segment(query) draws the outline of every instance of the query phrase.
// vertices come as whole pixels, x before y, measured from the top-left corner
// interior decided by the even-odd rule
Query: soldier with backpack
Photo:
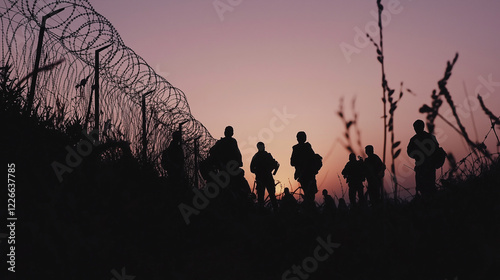
[[[182,148],[182,136],[180,131],[176,131],[172,133],[172,140],[169,145],[164,151],[162,155],[161,164],[163,168],[167,171],[168,177],[171,181],[171,183],[177,185],[181,184],[184,176],[184,152]]]
[[[263,142],[258,142],[257,145],[258,151],[253,157],[251,161],[250,168],[251,172],[256,175],[258,204],[262,206],[264,205],[265,190],[267,189],[269,196],[271,202],[274,210],[277,211],[278,207],[277,201],[275,195],[275,182],[273,177],[276,173],[279,167],[279,163],[273,158],[271,154],[265,151],[265,146]]]
[[[237,140],[233,138],[234,130],[232,126],[227,126],[224,131],[224,137],[220,138],[209,151],[209,164],[218,172],[223,172],[230,175],[229,189],[239,198],[246,200],[249,198],[251,191],[250,186],[244,176],[244,171],[241,167],[243,167],[242,156],[238,146]],[[232,167],[230,166],[237,167],[237,171],[228,171]]]
[[[235,138],[233,138],[234,130],[232,126],[227,126],[224,131],[224,137],[217,141],[214,146],[210,150],[210,154],[215,164],[219,170],[224,170],[227,166],[230,161],[234,161],[239,167],[243,166],[242,160],[242,156]]]
[[[299,131],[296,136],[298,143],[291,148],[293,149],[290,162],[295,168],[294,178],[299,182],[304,192],[304,202],[314,205],[315,194],[318,192],[315,177],[322,165],[322,158],[313,151],[310,143],[306,142],[306,133],[302,131]]]
[[[382,161],[379,156],[374,153],[374,149],[372,145],[366,145],[365,150],[367,157],[364,161],[364,166],[366,178],[368,184],[367,189],[370,199],[372,206],[378,204],[380,201],[381,196],[381,192],[383,189],[383,179],[386,167],[386,166]]]
[[[444,159],[441,155],[441,161],[436,165],[436,155],[442,151],[445,155],[444,150],[441,149],[437,140],[434,135],[424,131],[425,123],[421,120],[416,120],[413,125],[416,134],[411,138],[407,147],[407,153],[411,158],[415,159],[415,177],[417,194],[421,194],[424,198],[428,198],[436,192],[436,187],[435,183],[436,179],[436,168],[439,168],[444,163]]]
[[[349,198],[351,207],[355,207],[359,205],[366,206],[366,200],[363,192],[364,187],[363,183],[365,179],[365,175],[364,166],[362,159],[358,160],[357,161],[355,153],[350,153],[349,160],[343,169],[342,174],[346,180],[348,184],[349,188]],[[356,201],[356,194],[358,196],[359,202]]]

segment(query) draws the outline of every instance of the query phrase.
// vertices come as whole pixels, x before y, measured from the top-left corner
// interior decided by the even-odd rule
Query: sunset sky
[[[371,143],[382,158],[383,135],[381,73],[374,46],[365,39],[364,32],[372,32],[377,41],[376,22],[376,0],[325,0],[321,1],[287,0],[168,0],[90,0],[96,11],[106,17],[118,31],[124,42],[172,84],[186,94],[193,115],[207,127],[214,138],[221,138],[225,126],[232,125],[244,158],[244,167],[248,181],[253,186],[254,177],[248,169],[258,141],[263,141],[281,166],[275,179],[294,189],[299,185],[293,178],[293,169],[289,164],[292,147],[296,142],[295,136],[298,131],[305,131],[314,150],[324,157],[323,167],[317,177],[320,191],[325,188],[341,197],[338,177],[349,155],[339,142],[344,132],[343,124],[336,113],[340,98],[344,96],[347,118],[352,116],[351,101],[355,96],[363,146]],[[400,183],[414,193],[413,162],[406,154],[406,146],[413,133],[412,122],[418,118],[426,118],[417,111],[423,103],[429,104],[432,91],[443,76],[446,64],[458,51],[459,57],[448,86],[471,138],[482,141],[491,126],[474,97],[480,93],[493,113],[500,114],[500,39],[498,32],[500,25],[500,1],[492,0],[400,0],[384,1],[384,47],[388,84],[399,92],[400,83],[414,92],[415,96],[406,92],[397,109],[395,123],[396,139],[402,141],[403,152],[396,163]],[[443,147],[460,159],[469,152],[457,134],[442,121],[437,119],[437,137]],[[490,134],[486,143],[492,152],[497,152],[495,134]],[[454,123],[446,103],[440,111]],[[467,102],[465,87],[471,97],[471,111]],[[477,136],[473,128],[470,110],[477,126]],[[392,193],[392,187],[386,183],[386,190]]]

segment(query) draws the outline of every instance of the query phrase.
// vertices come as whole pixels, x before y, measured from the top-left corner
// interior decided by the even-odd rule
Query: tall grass
[[[396,158],[400,155],[401,151],[400,147],[401,141],[395,141],[394,125],[395,113],[397,105],[403,96],[403,83],[401,83],[401,88],[399,96],[396,99],[394,95],[395,90],[389,87],[389,85],[385,71],[385,59],[383,45],[383,35],[382,14],[384,7],[381,3],[381,0],[377,0],[378,15],[379,39],[378,43],[367,33],[366,35],[375,47],[377,54],[377,59],[381,65],[382,79],[382,90],[383,94],[382,98],[383,108],[384,130],[383,137],[383,162],[386,163],[387,133],[390,133],[391,146],[390,150],[391,156],[391,174],[394,185],[394,200],[397,201],[398,193],[398,184],[395,163]],[[387,104],[389,104],[389,112],[387,112]]]
[[[378,16],[379,38],[379,44],[376,44],[374,40],[370,37],[368,33],[366,35],[376,47],[377,55],[377,60],[381,63],[382,81],[382,85],[383,93],[382,97],[383,109],[384,128],[383,147],[383,162],[386,163],[387,132],[388,125],[387,120],[387,93],[390,92],[386,78],[385,69],[385,62],[384,64],[385,59],[384,54],[383,36],[382,13],[384,8],[382,4],[381,5],[381,0],[377,0]]]
[[[401,149],[400,147],[401,141],[395,141],[394,122],[395,112],[397,108],[397,105],[403,96],[403,84],[402,82],[399,95],[396,100],[394,97],[394,90],[390,90],[388,94],[388,100],[390,105],[389,114],[390,116],[388,124],[388,130],[391,135],[391,159],[392,157],[391,166],[391,171],[394,184],[394,200],[397,201],[398,195],[398,183],[395,165],[395,161],[401,153]]]
[[[479,95],[478,94],[478,99],[481,107],[484,113],[489,117],[491,124],[491,128],[493,131],[496,137],[497,141],[497,153],[498,151],[498,147],[500,147],[500,140],[498,134],[497,134],[495,126],[500,126],[500,117],[495,116],[485,105],[483,100],[481,96]]]
[[[447,87],[448,82],[452,74],[452,70],[456,63],[458,58],[458,52],[452,60],[447,62],[444,75],[442,79],[438,81],[438,90],[433,90],[431,96],[431,105],[423,104],[419,110],[420,113],[426,114],[426,121],[429,132],[433,134],[435,127],[435,121],[438,117],[443,121],[465,140],[470,150],[469,154],[457,162],[453,155],[449,152],[447,158],[451,168],[441,177],[441,183],[445,186],[455,185],[460,182],[475,178],[489,171],[491,166],[497,162],[486,146],[485,142],[489,135],[493,131],[497,139],[497,155],[500,142],[495,129],[500,123],[499,118],[494,115],[485,105],[481,97],[477,97],[485,114],[489,117],[491,124],[491,129],[485,136],[482,142],[473,142],[470,138],[466,128],[463,124],[457,111],[452,96]],[[443,97],[452,112],[456,125],[440,114],[439,111],[444,103]]]
[[[358,125],[358,119],[359,115],[356,111],[356,98],[353,98],[351,104],[351,109],[353,113],[353,118],[349,120],[344,109],[344,99],[342,96],[339,100],[339,107],[337,111],[337,114],[341,120],[344,126],[344,131],[340,140],[340,141],[343,146],[348,152],[357,154],[365,156],[365,155],[361,139],[361,131]],[[353,129],[356,135],[356,139],[355,141],[351,135]]]
[[[457,111],[452,96],[447,87],[447,83],[451,76],[453,68],[457,61],[459,55],[457,52],[452,61],[448,61],[443,78],[438,81],[438,85],[439,93],[436,93],[436,90],[433,91],[431,96],[432,100],[431,106],[425,104],[419,109],[420,113],[424,113],[427,114],[427,126],[430,133],[433,133],[435,125],[434,123],[437,116],[441,119],[458,133],[464,139],[471,150],[477,157],[484,157],[491,162],[492,158],[484,143],[478,143],[471,140],[464,125],[463,124]],[[441,115],[438,113],[443,103],[442,98],[443,96],[451,110],[458,128]],[[482,153],[482,156],[478,155]]]
[[[0,105],[2,109],[2,113],[11,114],[18,112],[22,112],[24,105],[25,101],[23,97],[23,93],[25,89],[24,85],[18,82],[17,79],[11,77],[12,73],[12,68],[10,65],[6,65],[0,68]]]

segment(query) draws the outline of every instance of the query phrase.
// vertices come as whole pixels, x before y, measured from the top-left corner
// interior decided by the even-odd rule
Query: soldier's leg
[[[416,192],[422,194],[422,196],[424,191],[426,190],[422,191],[422,188],[425,183],[424,177],[423,174],[422,168],[420,166],[416,166],[415,169],[415,176]]]
[[[431,193],[433,194],[437,191],[436,180],[436,169],[432,166],[431,165],[429,172],[429,185]]]
[[[366,198],[364,194],[364,185],[361,183],[360,182],[357,188],[357,191],[359,199],[359,205],[363,206],[367,205]]]
[[[356,191],[355,186],[349,185],[349,198],[351,206],[351,207],[355,207],[357,203],[356,202]]]
[[[271,185],[270,183],[267,188],[271,203],[275,211],[276,210],[278,209],[278,205],[277,200],[275,194],[275,190],[274,179]]]
[[[264,184],[259,181],[257,181],[257,185],[256,186],[257,192],[258,204],[261,206],[265,205],[264,204],[265,189]]]
[[[313,202],[315,199],[315,195],[318,191],[317,186],[317,182],[314,175],[313,177],[312,175],[311,181],[311,185],[310,189],[311,195]]]
[[[436,173],[435,168],[431,165],[427,166],[423,166],[420,172],[421,176],[421,188],[422,194],[428,197],[433,195],[436,191],[436,186],[435,182],[436,178]]]
[[[298,182],[300,183],[300,186],[304,194],[303,195],[304,200],[306,200],[309,193],[308,190],[308,182],[304,177],[300,177],[302,178],[299,178]]]
[[[382,181],[377,178],[374,178],[369,181],[368,182],[368,186],[367,188],[372,205],[376,204],[380,201],[381,189],[381,185]]]
[[[310,176],[305,177],[304,184],[305,182],[305,188],[303,188],[305,196],[309,202],[314,202],[315,196],[315,194],[317,191],[316,181],[314,176],[312,175],[308,175]]]

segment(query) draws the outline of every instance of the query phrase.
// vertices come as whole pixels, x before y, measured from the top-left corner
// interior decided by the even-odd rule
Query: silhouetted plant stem
[[[495,123],[493,124],[500,125],[500,118],[495,116],[485,105],[483,100],[481,96],[479,94],[478,97],[477,97],[480,103],[481,108],[482,108],[485,113],[490,119],[490,120]]]
[[[474,114],[474,110],[470,110],[471,119],[474,131],[475,137],[476,142],[478,139],[478,133],[475,120]],[[466,86],[465,81],[463,82],[464,92],[469,108],[472,108],[471,103],[469,97],[468,91]]]
[[[395,150],[400,144],[401,141],[395,142],[393,125],[395,108],[397,108],[397,103],[403,95],[402,87],[399,98],[397,100],[392,97],[394,90],[389,87],[386,77],[385,68],[385,59],[383,49],[383,38],[382,13],[384,8],[380,0],[377,0],[379,33],[380,39],[378,45],[368,33],[366,35],[376,48],[377,54],[377,60],[381,63],[383,98],[382,96],[384,125],[383,148],[382,162],[386,163],[387,143],[387,134],[389,130],[391,133],[391,158],[392,156],[391,170],[393,174],[393,179],[395,191],[394,192],[394,198],[397,202],[397,188],[398,186],[395,169],[395,159],[400,155],[401,149]],[[388,121],[387,106],[387,102],[391,105],[389,111],[390,117]]]
[[[439,94],[444,96],[451,109],[457,123],[461,132],[461,134],[464,138],[469,146],[474,150],[478,150],[486,157],[491,160],[490,154],[486,150],[484,144],[474,143],[470,138],[457,113],[456,108],[452,99],[451,95],[446,86],[447,82],[451,75],[451,72],[458,58],[458,52],[451,63],[448,60],[445,73],[445,77],[437,83],[439,87],[440,92]]]
[[[38,67],[37,73],[40,74],[41,72],[50,71],[56,67],[57,66],[61,64],[65,61],[65,59],[61,59],[54,62],[43,66],[39,68]],[[31,78],[32,78],[35,73],[35,71],[32,71],[26,76],[24,78],[20,79],[16,86],[17,87],[21,87],[24,82]]]
[[[496,131],[495,124],[492,120],[491,122],[492,126],[491,128],[493,131],[496,137],[497,141],[497,146],[496,144],[497,149],[497,153],[499,153],[500,141],[499,137]]]
[[[351,153],[355,153],[359,155],[365,155],[361,140],[361,132],[358,126],[358,115],[355,108],[356,98],[353,98],[352,103],[352,109],[354,116],[353,120],[348,120],[345,115],[344,110],[344,100],[342,96],[339,101],[339,108],[337,114],[342,121],[344,125],[345,131],[343,135],[344,137],[344,141],[340,140],[339,142],[343,145],[346,150]],[[350,133],[351,128],[355,129],[357,135],[357,139],[356,144],[359,150],[359,154],[355,152],[353,142]]]
[[[342,182],[342,181],[338,173],[337,172],[337,177],[338,177],[341,188],[342,197],[343,199],[345,195],[344,191],[344,188]]]
[[[440,114],[438,112],[437,116],[439,117],[447,124],[459,134],[461,135],[461,131],[457,128],[450,122]]]
[[[434,129],[434,121],[437,115],[441,118],[461,135],[472,150],[473,153],[477,155],[478,151],[486,157],[487,159],[492,160],[489,152],[488,152],[484,143],[475,143],[469,138],[468,134],[459,117],[450,93],[447,88],[447,83],[452,74],[452,70],[458,58],[458,54],[457,52],[452,61],[448,61],[445,71],[444,77],[438,81],[439,94],[434,89],[431,96],[432,100],[433,100],[431,106],[425,104],[419,109],[420,113],[427,113],[427,125],[430,133],[433,133]],[[450,107],[450,108],[458,126],[458,129],[437,112],[442,104],[441,96],[445,96],[444,97]]]
[[[480,105],[484,112],[490,119],[491,124],[491,128],[493,131],[496,137],[497,141],[497,152],[500,145],[500,140],[498,136],[496,131],[495,126],[496,125],[500,126],[500,117],[497,117],[486,107],[482,98],[479,94],[478,97],[477,97],[480,103]]]
[[[397,108],[397,104],[403,96],[403,83],[401,83],[399,98],[395,99],[393,98],[394,90],[387,87],[388,91],[388,99],[390,106],[389,112],[390,116],[388,123],[388,130],[391,134],[391,159],[392,157],[391,166],[391,170],[393,178],[394,186],[394,200],[397,201],[398,187],[398,183],[396,174],[395,163],[395,159],[400,155],[401,151],[400,147],[401,141],[395,142],[394,124],[394,120],[395,112]]]
[[[387,93],[387,82],[385,72],[384,56],[383,45],[383,30],[381,17],[384,6],[381,4],[381,0],[377,0],[378,14],[378,22],[380,38],[379,44],[380,48],[377,49],[378,59],[381,64],[382,74],[382,80],[383,96],[382,100],[383,104],[383,110],[384,128],[383,151],[383,163],[386,164],[387,129],[387,99],[386,101]]]
[[[356,142],[359,149],[360,153],[363,157],[366,156],[363,147],[361,140],[361,131],[358,125],[358,114],[356,110],[356,98],[354,98],[351,103],[352,107],[351,108],[354,115],[354,128],[356,132],[357,138],[357,142]]]
[[[445,77],[437,83],[440,91],[439,95],[443,95],[449,105],[456,120],[460,130],[465,139],[469,145],[474,146],[474,144],[470,139],[467,132],[460,119],[456,110],[456,106],[455,106],[450,93],[449,92],[446,86],[447,82],[451,75],[451,72],[458,58],[458,52],[451,63],[448,60],[445,73]]]

